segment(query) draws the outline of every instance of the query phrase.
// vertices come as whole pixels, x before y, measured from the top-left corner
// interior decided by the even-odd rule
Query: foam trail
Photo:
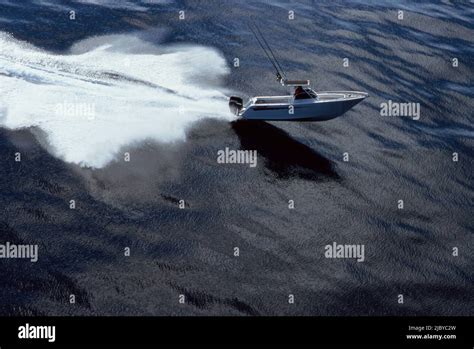
[[[36,127],[44,131],[49,152],[65,161],[95,168],[101,168],[114,159],[124,146],[150,139],[162,142],[171,142],[185,139],[185,129],[192,123],[204,117],[215,117],[231,120],[233,116],[228,112],[226,96],[216,87],[218,82],[228,71],[225,61],[218,52],[210,48],[199,46],[178,46],[158,47],[129,35],[110,36],[85,40],[75,45],[69,55],[56,55],[43,51],[25,43],[17,41],[7,34],[0,32],[0,126],[12,129]]]

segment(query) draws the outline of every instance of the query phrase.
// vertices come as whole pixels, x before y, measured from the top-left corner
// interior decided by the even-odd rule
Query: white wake
[[[0,126],[12,129],[35,127],[45,132],[49,152],[65,161],[85,166],[97,168],[104,166],[118,156],[125,146],[150,139],[162,142],[171,142],[184,139],[186,128],[195,121],[207,117],[233,119],[227,107],[227,99],[218,87],[219,81],[229,72],[224,58],[214,49],[200,46],[156,46],[130,35],[116,35],[85,40],[73,46],[69,54],[59,55],[43,51],[0,32]]]

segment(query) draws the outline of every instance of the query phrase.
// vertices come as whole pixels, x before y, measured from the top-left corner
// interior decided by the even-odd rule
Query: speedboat
[[[344,113],[363,100],[368,97],[368,93],[355,91],[330,91],[316,92],[309,87],[309,80],[303,85],[301,81],[285,81],[285,86],[294,86],[294,94],[283,96],[259,96],[251,98],[244,104],[242,98],[238,97],[231,97],[229,101],[229,105],[231,112],[243,119],[254,120],[283,121],[324,121],[336,118]]]
[[[310,87],[310,80],[288,80],[282,68],[262,34],[255,24],[256,31],[250,27],[261,47],[272,64],[276,71],[277,80],[284,86],[294,88],[293,93],[285,96],[259,96],[250,98],[245,104],[242,98],[234,96],[230,97],[229,106],[231,112],[243,119],[252,120],[285,121],[324,121],[333,119],[343,114],[369,96],[367,93],[356,91],[328,91],[316,92]],[[260,37],[256,34],[260,33]]]

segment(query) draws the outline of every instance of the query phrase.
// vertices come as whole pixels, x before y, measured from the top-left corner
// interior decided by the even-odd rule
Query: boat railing
[[[254,97],[252,100],[254,104],[282,104],[291,102],[292,96],[285,95],[287,96],[285,96],[264,96]]]

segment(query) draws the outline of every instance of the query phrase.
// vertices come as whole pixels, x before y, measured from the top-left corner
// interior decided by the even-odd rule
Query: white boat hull
[[[294,100],[292,96],[268,97],[257,97],[250,100],[237,114],[243,119],[252,120],[285,121],[324,121],[336,118],[344,113],[363,100],[368,97],[368,93],[351,91],[336,91],[332,92],[317,92],[318,99]]]

